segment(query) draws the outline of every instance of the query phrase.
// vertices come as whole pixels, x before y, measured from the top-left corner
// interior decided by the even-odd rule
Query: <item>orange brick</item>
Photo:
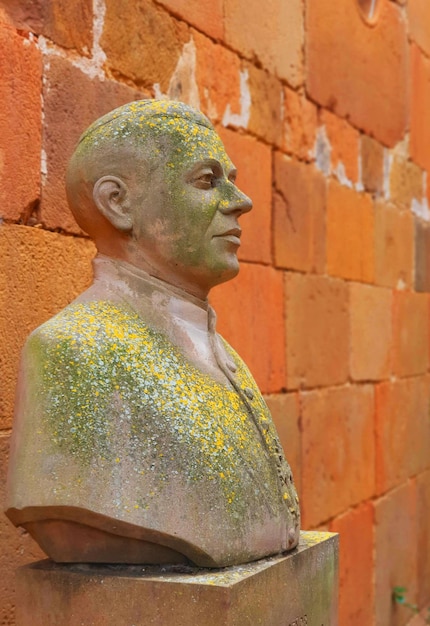
[[[0,578],[2,582],[0,586],[0,623],[6,626],[15,624],[14,616],[15,598],[15,575],[17,567],[32,561],[47,558],[27,533],[16,529],[7,519],[4,515],[0,515],[0,546],[2,557],[0,561]],[[0,435],[0,502],[5,502],[5,491],[9,446],[9,437]]]
[[[403,481],[428,467],[430,456],[430,422],[428,413],[429,401],[428,378],[424,376],[379,384],[376,389],[376,406],[377,410],[376,427],[376,472],[377,492],[382,493],[398,485]]]
[[[360,194],[331,180],[328,187],[327,210],[327,270],[330,275],[366,282],[372,282],[374,277],[374,213],[371,198],[366,194]]]
[[[27,336],[33,329],[45,321],[74,299],[76,295],[85,289],[91,278],[90,260],[94,254],[94,246],[87,240],[67,237],[34,228],[11,225],[0,227],[0,310],[4,312],[0,320],[0,342],[2,349],[0,356],[0,378],[2,382],[2,392],[0,396],[0,428],[7,428],[11,426],[16,381],[20,351]]]
[[[397,586],[407,587],[407,597],[410,602],[415,602],[417,583],[416,579],[417,555],[416,487],[414,482],[408,482],[375,502],[375,619],[374,624],[381,626],[403,626],[411,616],[410,609],[393,603],[392,598],[393,588]]]
[[[252,199],[254,206],[252,211],[241,218],[241,224],[243,231],[242,242],[239,252],[239,258],[243,260],[267,263],[271,262],[271,212],[272,170],[272,155],[270,147],[258,141],[252,137],[222,128],[218,129],[228,154],[238,169],[237,185]]]
[[[71,66],[66,60],[51,56],[44,89],[44,101],[45,127],[43,147],[46,155],[47,173],[42,191],[41,220],[49,228],[54,229],[59,228],[74,233],[80,232],[68,208],[65,191],[65,170],[78,138],[88,125],[100,116],[114,108],[132,100],[144,97],[141,93],[125,85],[111,81],[92,80],[78,69]]]
[[[288,370],[287,375],[288,388],[309,387],[332,385],[346,382],[348,375],[349,341],[348,286],[342,281],[324,277],[292,273],[286,275],[286,299],[287,357]]]
[[[224,33],[223,0],[159,0],[159,3],[163,5],[172,13],[208,35],[214,39],[223,39]]]
[[[40,95],[41,89],[42,67],[40,54],[35,45],[28,40],[16,34],[12,28],[0,24],[0,73],[2,78],[0,89],[0,187],[1,205],[0,214],[3,218],[27,220],[40,197],[41,114],[41,106]]]
[[[349,507],[369,498],[374,494],[374,402],[373,386],[368,385],[360,385],[306,392],[301,393],[302,409],[302,508],[304,528],[313,527],[332,517],[337,515]]]
[[[407,86],[407,68],[408,54],[405,21],[399,7],[387,0],[382,0],[379,17],[373,27],[366,24],[360,15],[355,3],[350,0],[338,0],[335,4],[329,0],[310,0],[307,4],[307,88],[311,97],[320,104],[331,109],[338,115],[349,119],[352,123],[386,145],[392,146],[402,138],[406,128],[408,108]]]
[[[276,191],[274,209],[274,252],[276,265],[281,267],[322,273],[325,268],[325,219],[326,185],[324,177],[314,166],[289,159],[277,152],[275,158],[275,185]]]
[[[200,105],[202,111],[209,116],[213,123],[221,122],[227,110],[232,114],[239,115],[241,111],[241,102],[240,79],[241,63],[238,56],[222,46],[214,43],[208,38],[193,30],[192,35],[196,48],[196,80],[199,87]]]
[[[394,154],[392,160],[390,171],[390,199],[393,203],[401,208],[410,209],[413,200],[415,199],[421,202],[425,193],[423,181],[423,171],[416,165],[402,155]]]
[[[421,608],[425,603],[430,601],[430,529],[429,522],[430,500],[430,471],[426,471],[417,477],[417,513],[418,535],[417,545],[419,546],[418,555],[418,603]]]
[[[301,494],[301,437],[299,407],[299,399],[296,393],[288,394],[275,394],[266,396],[265,399],[271,412],[274,421],[287,459],[291,467],[295,484],[300,496]]]
[[[210,299],[218,315],[219,322],[218,327],[219,331],[239,353],[251,370],[262,392],[267,393],[280,392],[285,386],[286,371],[285,360],[284,297],[283,274],[273,268],[252,264],[242,263],[239,277],[213,290]]]
[[[320,118],[320,122],[325,128],[331,147],[331,160],[332,170],[336,172],[339,177],[346,176],[346,178],[354,183],[358,182],[359,150],[359,133],[348,122],[325,110],[322,110]]]
[[[186,24],[173,18],[164,10],[159,8],[150,0],[141,0],[137,3],[133,0],[124,0],[120,3],[115,0],[105,0],[106,8],[103,33],[101,40],[101,45],[107,56],[106,66],[113,74],[125,76],[141,87],[152,88],[155,83],[159,83],[161,90],[166,92],[184,44],[190,40],[190,34]]]
[[[429,323],[428,306],[429,300],[427,294],[420,294],[408,292],[395,292],[394,297],[393,369],[393,371],[397,376],[408,376],[426,373],[429,363],[428,347],[429,337]]]
[[[390,364],[392,336],[392,294],[390,290],[351,282],[350,287],[351,342],[350,364],[352,380],[378,380],[389,377],[390,372]]]
[[[252,65],[247,65],[249,76],[249,86],[251,97],[251,113],[248,126],[248,130],[255,134],[267,142],[275,145],[279,147],[282,143],[282,132],[283,128],[282,111],[282,96],[283,92],[282,85],[278,79],[264,71],[256,68]]]
[[[361,137],[360,151],[361,155],[361,169],[362,183],[366,191],[379,194],[383,191],[383,186],[384,149],[382,145],[372,138],[363,134]]]
[[[284,116],[284,128],[282,150],[293,155],[303,160],[310,160],[313,155],[313,151],[316,138],[317,124],[317,109],[315,105],[302,94],[288,88],[284,88],[283,92]]]
[[[412,283],[412,278],[414,254],[414,229],[413,216],[408,212],[401,212],[394,206],[378,201],[375,205],[375,282],[379,285],[389,287],[410,287]]]
[[[304,7],[301,0],[290,0],[286,3],[282,0],[266,0],[263,11],[260,1],[254,0],[224,0],[225,37],[228,44],[249,59],[257,58],[267,70],[285,80],[293,86],[297,86],[303,82],[303,58],[304,28],[303,17]]]
[[[430,32],[428,26],[430,23],[430,4],[425,0],[409,0],[407,4],[407,12],[410,38],[430,57]]]
[[[429,172],[430,169],[430,156],[428,148],[430,141],[430,121],[428,113],[430,106],[430,59],[426,58],[416,45],[411,44],[411,81],[412,85],[411,92],[410,135],[410,146],[411,156],[414,161]]]
[[[66,0],[7,0],[5,8],[9,21],[17,26],[20,30],[29,31],[38,35],[42,34],[61,46],[65,48],[73,48],[87,56],[91,50],[93,38],[92,25],[93,20],[92,9],[92,0],[80,0],[80,2],[70,2]]]
[[[373,574],[373,541],[374,537],[373,520],[374,515],[372,506],[367,503],[361,505],[357,508],[349,511],[334,520],[330,525],[330,531],[340,533],[340,558],[339,562],[340,582],[339,607],[339,624],[347,626],[374,626],[373,615],[374,591],[372,582]]]

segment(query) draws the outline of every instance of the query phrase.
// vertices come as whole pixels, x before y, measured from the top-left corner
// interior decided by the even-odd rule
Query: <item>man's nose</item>
[[[222,213],[226,214],[235,213],[239,216],[251,210],[253,206],[252,200],[245,194],[236,187],[235,188],[232,197],[224,201],[220,202],[219,207]]]

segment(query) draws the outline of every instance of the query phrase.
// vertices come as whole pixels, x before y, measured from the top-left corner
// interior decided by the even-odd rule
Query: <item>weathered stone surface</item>
[[[414,284],[416,291],[423,292],[430,292],[430,225],[419,220],[415,220],[415,277]]]
[[[362,183],[366,191],[372,193],[381,194],[383,187],[384,148],[381,144],[366,134],[362,134],[360,139],[361,163],[361,171]]]
[[[430,157],[428,148],[430,141],[430,122],[428,114],[430,103],[430,59],[427,58],[416,45],[411,44],[411,96],[410,129],[410,144],[411,156],[415,162],[428,171],[430,170]]]
[[[189,568],[185,572],[136,567],[58,566],[46,560],[21,568],[18,573],[18,592],[20,600],[17,610],[17,626],[74,626],[83,622],[89,626],[117,626],[121,624],[134,624],[138,626],[187,626],[194,624],[201,626],[281,626],[303,624],[337,626],[337,597],[338,573],[337,536],[329,533],[303,532],[298,549],[292,554],[211,572]]]
[[[352,123],[386,145],[392,146],[401,139],[406,128],[408,107],[407,80],[408,49],[405,22],[399,7],[392,2],[383,0],[379,17],[373,28],[365,23],[356,7],[356,3],[349,0],[338,0],[335,4],[329,0],[310,0],[307,4],[306,22],[307,30],[307,86],[310,96],[320,104],[331,109],[339,116],[349,118]]]
[[[375,283],[382,286],[398,288],[410,287],[412,283],[412,277],[414,257],[414,219],[410,212],[402,211],[390,204],[380,201],[375,203]]]
[[[430,4],[425,0],[409,0],[407,4],[407,13],[409,29],[409,33],[413,41],[429,56],[430,54],[430,32],[429,28],[430,18]]]
[[[159,0],[159,4],[163,5],[172,13],[208,35],[214,39],[223,39],[224,31],[223,8],[223,0]]]
[[[284,133],[282,150],[303,160],[310,160],[313,155],[317,126],[317,108],[313,102],[307,99],[305,95],[286,87],[283,92],[284,126]]]
[[[248,129],[267,142],[278,146],[282,145],[283,130],[282,109],[282,98],[283,90],[281,82],[274,76],[250,64],[246,66],[249,76],[249,87],[251,98],[251,111],[248,125]]]
[[[395,292],[394,297],[393,353],[393,372],[399,376],[407,376],[423,374],[427,371],[429,362],[428,346],[429,336],[429,316],[428,312],[429,300],[428,294],[409,292]]]
[[[336,176],[344,182],[349,181],[349,184],[358,182],[359,152],[359,134],[357,130],[350,125],[347,121],[340,118],[329,111],[323,109],[320,116],[320,123],[324,126],[331,148],[331,167]]]

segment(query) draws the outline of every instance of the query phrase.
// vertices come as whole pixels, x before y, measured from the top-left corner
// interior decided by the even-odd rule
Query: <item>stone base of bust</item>
[[[200,569],[185,566],[61,565],[45,560],[18,569],[16,626],[82,626],[132,626],[248,626],[337,626],[338,594],[338,536],[331,533],[302,532],[298,548],[284,556],[273,557],[244,565],[215,570]]]

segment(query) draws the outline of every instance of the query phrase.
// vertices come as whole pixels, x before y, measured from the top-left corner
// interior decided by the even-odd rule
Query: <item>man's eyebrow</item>
[[[213,167],[220,170],[222,172],[224,172],[224,168],[221,162],[216,159],[210,158],[206,158],[208,159],[203,159],[195,163],[191,168],[189,173],[191,174],[201,168],[208,167]],[[229,164],[231,165],[227,172],[227,176],[237,175],[237,170],[233,164]]]

